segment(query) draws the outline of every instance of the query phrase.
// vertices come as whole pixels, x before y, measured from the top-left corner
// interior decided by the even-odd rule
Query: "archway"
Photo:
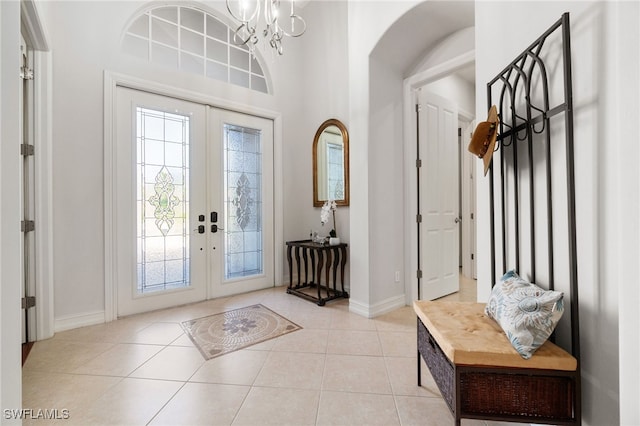
[[[369,184],[369,236],[373,248],[379,240],[380,232],[384,233],[384,244],[388,249],[371,249],[369,259],[370,291],[372,302],[393,300],[399,302],[397,295],[402,294],[402,303],[410,304],[417,296],[416,226],[415,189],[415,127],[409,119],[414,113],[410,104],[411,90],[418,82],[427,83],[473,66],[474,6],[472,2],[426,2],[416,5],[394,22],[379,40],[369,56]]]

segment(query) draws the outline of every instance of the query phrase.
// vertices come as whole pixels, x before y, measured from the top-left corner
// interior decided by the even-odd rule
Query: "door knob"
[[[460,223],[462,220],[462,218],[460,217],[456,217],[454,220],[455,223]]]

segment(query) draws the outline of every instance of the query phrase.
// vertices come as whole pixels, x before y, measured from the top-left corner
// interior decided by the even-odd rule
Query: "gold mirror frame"
[[[343,199],[335,200],[338,206],[349,206],[349,139],[348,132],[345,125],[337,119],[328,119],[319,126],[314,138],[312,151],[313,163],[313,205],[321,208],[326,200],[319,198],[318,166],[318,162],[320,158],[318,154],[318,144],[323,133],[332,126],[335,126],[340,132],[342,136],[343,152],[343,163],[344,195]]]

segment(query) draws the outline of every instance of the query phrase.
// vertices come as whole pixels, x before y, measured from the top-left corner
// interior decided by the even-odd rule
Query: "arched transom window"
[[[189,6],[168,6],[164,5],[150,8],[131,21],[123,36],[122,47],[125,52],[154,63],[187,72],[201,75],[268,94],[268,87],[266,77],[256,57],[252,55],[246,47],[235,45],[233,41],[233,30],[218,18],[200,9]]]

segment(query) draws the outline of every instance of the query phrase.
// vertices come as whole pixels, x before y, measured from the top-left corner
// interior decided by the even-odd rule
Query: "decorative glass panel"
[[[137,192],[137,256],[138,278],[137,289],[139,293],[143,293],[189,286],[189,189],[188,185],[189,153],[189,117],[175,114],[138,107],[136,112]]]
[[[153,6],[132,20],[122,39],[122,50],[126,53],[166,67],[189,73],[201,75],[228,83],[238,85],[259,92],[268,93],[267,79],[257,57],[253,56],[246,46],[237,46],[233,41],[233,29],[214,16],[195,7],[187,6]]]
[[[262,215],[262,159],[261,132],[258,130],[225,124],[224,129],[224,154],[225,198],[225,279],[263,274]]]

